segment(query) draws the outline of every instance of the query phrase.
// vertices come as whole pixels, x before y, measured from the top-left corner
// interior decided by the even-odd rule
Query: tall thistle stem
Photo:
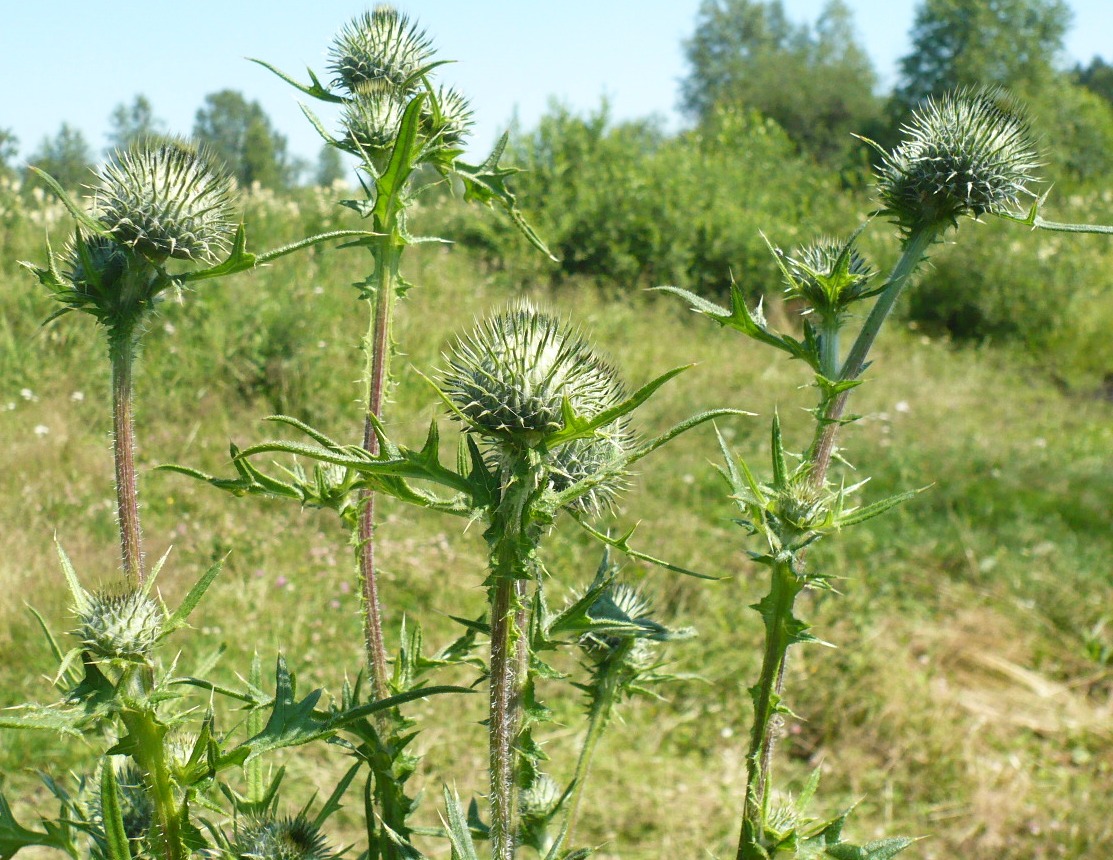
[[[368,330],[363,343],[366,358],[365,377],[365,419],[363,448],[373,455],[378,455],[381,447],[373,425],[382,418],[386,388],[388,384],[393,309],[401,250],[389,232],[380,241],[374,251],[375,262],[373,307]],[[365,489],[361,494],[361,502],[356,536],[363,605],[365,649],[375,698],[387,697],[387,658],[384,640],[375,559],[375,493]]]
[[[129,585],[142,587],[146,579],[143,563],[135,462],[135,441],[133,403],[133,375],[136,347],[133,325],[110,330],[109,351],[112,369],[113,443],[118,520],[124,576]]]
[[[486,534],[491,549],[489,587],[491,637],[489,723],[489,750],[492,860],[512,860],[515,853],[517,752],[515,745],[521,728],[522,696],[528,665],[528,655],[526,607],[528,585],[536,578],[535,555],[541,535],[540,525],[529,521],[530,502],[538,490],[543,471],[536,452],[527,449],[504,484],[504,494]]]

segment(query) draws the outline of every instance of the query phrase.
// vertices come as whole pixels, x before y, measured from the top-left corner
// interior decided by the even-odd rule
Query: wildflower
[[[209,262],[228,249],[234,226],[231,207],[232,179],[192,145],[182,140],[172,139],[157,143],[144,141],[117,155],[100,173],[100,182],[94,190],[94,205],[98,218],[118,243],[132,248],[157,263],[169,257]]]
[[[425,33],[410,22],[409,18],[388,5],[378,5],[374,10],[356,18],[345,27],[336,38],[330,50],[332,71],[336,74],[332,85],[345,89],[352,95],[365,95],[387,89],[399,95],[412,93],[432,53],[431,43]]]
[[[392,91],[374,91],[366,95],[356,96],[345,105],[342,123],[345,132],[344,145],[352,154],[374,156],[388,154],[394,143],[405,107],[404,103]]]
[[[1034,171],[1039,165],[1029,128],[1021,110],[996,89],[972,91],[964,89],[927,102],[904,128],[907,137],[892,153],[885,154],[879,172],[879,191],[885,213],[892,215],[906,233],[924,227],[943,227],[955,223],[961,214],[976,217],[986,213],[1002,213],[1014,208],[1022,196],[1033,196],[1027,185],[1037,181]]]
[[[476,432],[496,440],[510,441],[534,447],[565,424],[561,405],[566,399],[577,414],[592,417],[620,402],[623,390],[614,370],[594,353],[590,346],[576,333],[554,317],[537,311],[528,301],[521,301],[502,313],[479,324],[469,337],[458,342],[441,387]]]
[[[126,660],[139,662],[148,660],[162,632],[164,613],[159,603],[142,591],[83,593],[75,612],[78,617],[78,628],[75,633],[83,648],[96,658]]]

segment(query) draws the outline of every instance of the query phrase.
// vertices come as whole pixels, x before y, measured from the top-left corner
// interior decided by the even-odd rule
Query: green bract
[[[431,40],[408,17],[387,5],[379,5],[372,11],[355,18],[337,35],[330,50],[331,68],[335,75],[333,85],[345,89],[351,94],[367,94],[378,89],[390,89],[400,93],[413,91],[422,72],[432,54]]]
[[[94,209],[97,218],[119,243],[130,247],[156,263],[168,258],[212,261],[229,250],[235,225],[232,204],[232,179],[191,144],[178,140],[168,140],[153,146],[147,140],[116,154],[114,160],[103,168],[94,191]]]
[[[616,374],[574,330],[556,318],[538,311],[527,301],[521,301],[502,313],[479,324],[469,336],[457,342],[441,387],[475,431],[487,437],[534,447],[565,424],[561,405],[567,400],[577,414],[590,418],[621,402],[623,391]]]
[[[1027,122],[1021,110],[997,90],[961,90],[927,101],[904,128],[907,138],[885,157],[879,170],[879,191],[886,213],[892,215],[906,233],[921,227],[952,225],[961,214],[976,217],[986,213],[1000,214],[1013,209],[1021,198],[1034,196],[1027,186],[1039,180],[1033,171],[1040,165]]]

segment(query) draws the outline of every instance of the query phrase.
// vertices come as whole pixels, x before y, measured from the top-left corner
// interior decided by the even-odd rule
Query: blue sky
[[[306,65],[326,76],[327,48],[338,28],[371,4],[336,0],[247,2],[231,0],[77,2],[73,0],[5,3],[3,30],[0,34],[0,127],[11,129],[20,140],[20,157],[26,158],[66,120],[81,129],[97,152],[104,146],[108,117],[115,106],[143,92],[172,132],[188,133],[205,94],[231,87],[260,102],[295,154],[314,159],[321,143],[297,108],[298,93],[244,57],[260,57],[303,80]],[[476,149],[486,149],[515,116],[531,127],[553,97],[584,113],[595,108],[606,95],[617,119],[659,115],[673,128],[680,124],[676,109],[678,81],[686,73],[680,42],[691,33],[700,0],[582,0],[497,2],[493,0],[401,0],[395,5],[417,18],[434,38],[440,56],[458,61],[440,75],[471,97],[477,115]],[[849,0],[861,38],[886,85],[894,80],[896,60],[908,49],[907,35],[917,3],[912,0]],[[1113,4],[1108,0],[1071,0],[1075,20],[1068,34],[1065,63],[1113,53]],[[786,11],[796,20],[814,21],[826,0],[785,0]]]

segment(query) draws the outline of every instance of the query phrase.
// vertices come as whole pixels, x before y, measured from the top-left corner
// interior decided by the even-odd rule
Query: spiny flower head
[[[441,387],[473,430],[493,440],[535,448],[563,425],[562,403],[566,398],[577,414],[591,418],[622,401],[622,387],[613,368],[596,355],[586,341],[561,320],[537,310],[527,301],[520,301],[504,312],[478,324],[474,331],[456,344]]]
[[[78,627],[75,633],[83,648],[97,659],[116,659],[140,662],[148,660],[162,632],[165,613],[160,604],[143,591],[112,592],[84,593],[75,610],[78,620]]]
[[[550,817],[556,809],[561,799],[561,789],[552,778],[545,774],[541,774],[521,792],[519,799],[519,813],[523,819],[542,821]]]
[[[811,244],[797,250],[794,255],[784,257],[787,297],[800,300],[823,317],[838,317],[849,304],[877,293],[868,286],[876,273],[853,246],[832,238],[822,237]]]
[[[116,153],[114,159],[99,173],[99,182],[94,189],[94,207],[97,218],[111,233],[115,240],[158,263],[169,257],[210,262],[229,248],[234,226],[232,203],[232,178],[194,146],[182,139],[141,141],[127,150]]]
[[[441,86],[435,91],[436,106],[435,113],[430,104],[427,119],[430,129],[430,136],[441,146],[453,147],[461,144],[469,133],[473,123],[473,113],[467,99],[455,89]]]
[[[342,88],[352,95],[366,94],[385,89],[401,96],[415,91],[421,71],[426,66],[433,53],[430,38],[404,15],[389,5],[379,5],[350,22],[336,37],[330,50],[331,68],[335,75],[333,85]]]
[[[264,819],[250,823],[239,831],[230,847],[232,856],[240,860],[328,860],[335,856],[328,845],[326,839],[317,826],[304,817],[300,815],[294,818]]]
[[[997,90],[962,90],[929,100],[913,115],[912,121],[903,127],[906,137],[892,152],[885,155],[879,170],[879,191],[885,213],[892,215],[906,234],[920,228],[945,227],[964,215],[976,217],[986,213],[1002,213],[1014,208],[1022,196],[1033,196],[1028,185],[1039,180],[1034,171],[1040,164],[1027,122],[1019,108]]]
[[[551,453],[549,464],[550,487],[557,493],[594,476],[603,476],[602,480],[569,506],[573,511],[593,516],[599,516],[611,507],[619,493],[626,488],[622,471],[616,471],[616,465],[628,451],[633,437],[626,422],[621,420],[589,438],[577,439],[559,447]]]
[[[395,143],[405,106],[396,93],[388,90],[377,90],[355,97],[345,104],[342,121],[345,148],[359,156],[368,155],[372,157],[388,153]]]

